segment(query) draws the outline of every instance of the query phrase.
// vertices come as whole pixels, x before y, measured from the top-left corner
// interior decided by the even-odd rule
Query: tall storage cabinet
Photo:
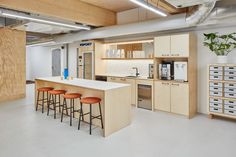
[[[192,33],[186,33],[182,34],[172,35],[166,36],[156,37],[154,41],[155,41],[155,70],[156,72],[154,76],[155,80],[155,109],[157,110],[169,112],[186,116],[190,118],[196,114],[197,110],[197,59],[196,36]],[[188,81],[186,82],[180,82],[173,80],[159,80],[159,65],[164,61],[171,61],[175,62],[176,61],[187,62],[188,67],[187,71],[187,75]],[[167,44],[169,46],[167,49]]]
[[[231,118],[235,119],[236,117],[236,64],[210,64],[208,67],[208,72],[209,70],[208,77],[208,110],[209,116],[211,119],[214,115]]]

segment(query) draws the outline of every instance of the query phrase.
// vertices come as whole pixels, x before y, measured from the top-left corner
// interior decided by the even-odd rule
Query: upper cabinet
[[[166,57],[170,56],[170,52],[171,48],[170,43],[171,45],[170,40],[171,40],[170,36],[161,36],[159,37],[155,37],[154,41],[155,45],[154,44],[155,57]]]
[[[189,43],[190,38],[190,34],[182,34],[178,35],[164,36],[156,37],[154,41],[155,43],[155,57],[189,57],[189,47],[190,47]]]

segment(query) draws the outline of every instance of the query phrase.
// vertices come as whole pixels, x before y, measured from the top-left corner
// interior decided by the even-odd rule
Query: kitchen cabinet
[[[189,45],[190,35],[188,34],[177,34],[179,35],[164,36],[156,37],[154,41],[155,43],[155,57],[188,57],[189,55]]]
[[[173,113],[185,115],[187,116],[189,113],[189,91],[188,84],[182,83],[171,83],[171,112]]]
[[[171,38],[171,50],[170,48],[171,56],[174,57],[188,57],[189,55],[189,34],[182,34],[178,35],[172,35]]]
[[[134,106],[136,103],[136,83],[135,79],[130,79],[122,77],[107,77],[107,81],[110,82],[120,83],[129,84],[131,85],[131,102]]]
[[[154,93],[155,91],[155,109],[163,111],[170,112],[170,85],[169,83],[161,82],[155,82]]]
[[[155,109],[163,111],[170,112],[178,114],[180,114],[188,116],[189,114],[189,91],[188,84],[186,83],[174,83],[163,81],[156,81],[155,84]]]
[[[171,40],[170,36],[162,36],[158,37],[155,37],[154,40],[154,45],[155,57],[165,57],[170,56],[170,38]]]

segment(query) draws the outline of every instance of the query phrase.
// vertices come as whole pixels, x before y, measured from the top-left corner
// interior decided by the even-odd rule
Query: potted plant
[[[211,51],[215,53],[217,56],[218,63],[227,63],[227,56],[232,50],[236,48],[236,33],[233,33],[221,35],[217,33],[210,33],[208,34],[204,34],[205,37],[204,42],[204,46],[208,47]]]

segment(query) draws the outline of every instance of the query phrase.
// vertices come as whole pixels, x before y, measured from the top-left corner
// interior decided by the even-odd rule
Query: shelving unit
[[[213,116],[218,116],[236,119],[236,64],[210,64],[208,67],[208,108],[209,118],[213,118]]]
[[[193,33],[188,33],[184,34],[181,34],[165,36],[156,37],[154,41],[155,48],[154,59],[154,66],[155,70],[154,77],[155,107],[156,110],[164,111],[187,116],[187,117],[192,118],[196,114],[197,110],[197,67],[197,59],[196,38]],[[188,72],[187,70],[188,78],[188,82],[181,82],[174,80],[159,80],[159,73],[158,66],[164,61],[180,61],[187,62],[188,66]]]

